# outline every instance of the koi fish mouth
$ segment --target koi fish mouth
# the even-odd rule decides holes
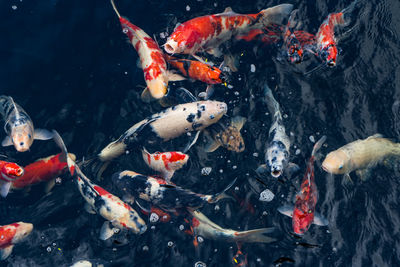
[[[283,173],[279,170],[275,170],[271,172],[271,175],[275,178],[277,178]]]

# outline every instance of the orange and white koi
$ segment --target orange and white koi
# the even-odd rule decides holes
[[[185,22],[176,27],[174,31],[169,37],[164,46],[165,51],[171,54],[180,53],[194,55],[199,52],[205,51],[216,54],[216,50],[220,44],[231,39],[232,36],[246,33],[253,29],[263,28],[271,24],[281,24],[283,20],[289,15],[293,7],[291,4],[283,4],[263,10],[256,14],[239,14],[235,13],[228,7],[223,13],[198,17]]]
[[[13,249],[14,245],[22,241],[31,233],[33,229],[33,225],[30,223],[21,222],[17,222],[8,225],[0,226],[0,260],[6,259],[11,253]]]
[[[119,230],[128,230],[136,234],[143,234],[147,229],[146,223],[144,221],[134,209],[129,205],[116,196],[110,193],[103,188],[91,182],[89,178],[85,176],[76,163],[69,157],[64,143],[62,139],[56,131],[54,131],[54,138],[59,147],[63,150],[64,158],[66,158],[68,166],[71,176],[73,176],[77,184],[79,191],[85,200],[86,204],[85,208],[88,212],[93,214],[96,213],[103,217],[106,221],[103,225],[100,232],[100,239],[105,240],[109,238]],[[115,227],[116,228],[110,228],[110,223]]]
[[[32,163],[24,167],[25,172],[20,178],[12,182],[11,189],[21,189],[39,183],[44,182],[48,182],[52,184],[50,186],[54,185],[51,182],[56,178],[64,173],[67,169],[67,159],[62,158],[64,153],[61,153],[44,158],[39,159]],[[68,155],[71,159],[75,161],[76,157],[74,154],[69,153]]]
[[[181,80],[182,78],[167,71],[167,65],[162,51],[154,40],[146,33],[142,29],[135,25],[125,18],[121,17],[112,0],[111,1],[113,8],[119,18],[123,33],[127,35],[131,44],[138,53],[143,71],[147,87],[143,92],[142,99],[148,101],[152,98],[159,99],[165,96],[167,92],[168,84],[168,80]]]
[[[15,163],[3,161],[0,161],[0,194],[2,197],[6,197],[8,193],[12,183],[24,175],[24,169]]]
[[[150,154],[144,147],[142,153],[143,158],[146,164],[152,169],[160,173],[163,178],[169,183],[175,171],[181,169],[187,162],[190,156],[184,153],[175,151],[171,152],[157,152]]]
[[[22,109],[22,107],[15,103],[12,97],[6,96],[0,96],[0,113],[5,121],[4,130],[8,135],[2,142],[2,146],[9,146],[14,145],[15,149],[20,152],[28,151],[34,140],[47,140],[53,138],[50,132],[46,130],[42,129],[34,129],[33,123],[31,119],[27,113]]]

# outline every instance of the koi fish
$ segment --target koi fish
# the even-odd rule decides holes
[[[278,208],[278,211],[283,214],[292,217],[292,224],[294,233],[299,235],[303,235],[309,228],[313,223],[320,226],[328,226],[328,221],[319,214],[315,213],[315,209],[318,197],[317,189],[314,178],[314,164],[316,153],[320,148],[325,141],[327,136],[323,136],[314,146],[312,153],[307,165],[307,170],[304,176],[301,186],[301,190],[296,196],[296,201],[294,206],[285,206]]]
[[[81,260],[76,262],[72,265],[69,267],[104,267],[108,266],[105,262],[101,261],[96,261],[98,260],[92,261],[94,260]]]
[[[3,161],[0,161],[0,194],[3,198],[7,196],[12,183],[24,175],[24,169],[15,163]]]
[[[131,147],[137,147],[137,144],[143,144],[147,141],[152,140],[155,142],[160,141],[167,141],[189,132],[194,131],[199,131],[218,121],[227,111],[227,106],[225,103],[216,101],[198,101],[174,106],[153,115],[135,124],[116,140],[108,145],[98,154],[98,158],[103,162],[112,160],[125,153],[125,151]]]
[[[177,80],[183,80],[181,76],[171,73],[167,71],[167,65],[162,51],[153,39],[139,27],[131,23],[125,18],[121,17],[115,5],[113,0],[111,2],[113,8],[119,18],[123,33],[127,35],[130,42],[137,52],[139,56],[147,87],[142,94],[142,99],[148,102],[151,98],[160,99],[166,95],[168,86],[168,81]]]
[[[106,220],[103,225],[100,231],[100,240],[106,240],[119,230],[128,230],[136,234],[143,234],[147,229],[146,223],[133,208],[116,196],[110,193],[103,188],[91,182],[89,178],[85,176],[76,163],[69,157],[64,143],[62,139],[56,131],[53,131],[55,141],[62,150],[63,156],[67,161],[69,171],[71,175],[75,179],[79,191],[86,202],[85,207],[86,211],[92,214],[96,213],[103,217]],[[110,223],[115,227],[111,228]]]
[[[291,173],[299,169],[297,165],[293,163],[289,163],[290,151],[290,147],[291,143],[289,138],[286,133],[283,123],[282,115],[280,111],[280,105],[275,99],[270,88],[265,84],[264,90],[265,100],[268,106],[269,111],[273,117],[273,123],[269,131],[269,144],[266,151],[265,156],[265,160],[266,164],[260,165],[256,171],[260,174],[270,171],[271,175],[276,178],[280,177],[287,168]]]
[[[176,209],[185,208],[196,209],[201,207],[206,203],[215,203],[224,198],[228,198],[225,192],[230,189],[235,182],[236,179],[224,190],[220,193],[213,195],[207,195],[199,194],[172,184],[166,184],[166,181],[162,179],[154,177],[142,175],[132,171],[123,171],[114,174],[112,178],[113,182],[118,189],[128,195],[133,196],[140,207],[145,210],[150,210],[149,205],[145,202],[139,200],[144,200],[166,211],[175,211]]]
[[[8,136],[2,141],[2,146],[9,146],[14,145],[15,149],[20,152],[28,151],[34,140],[47,140],[52,138],[51,132],[43,129],[34,129],[33,122],[29,116],[19,105],[15,103],[12,97],[6,96],[0,96],[0,112],[5,122],[4,129]]]
[[[241,35],[237,35],[236,34],[235,39],[239,40],[243,40],[248,42],[257,40],[267,45],[275,44],[281,41],[282,40],[283,30],[282,26],[274,24],[271,24],[264,28],[260,29],[253,29],[246,33]]]
[[[336,62],[338,54],[337,44],[337,40],[335,36],[335,26],[347,26],[350,22],[349,14],[353,11],[358,0],[355,0],[354,2],[340,12],[338,13],[333,13],[329,14],[327,18],[323,22],[320,27],[316,35],[316,53],[327,65],[331,67],[336,66]]]
[[[327,172],[333,174],[342,174],[351,181],[349,173],[356,171],[357,175],[363,180],[367,179],[370,174],[370,169],[380,163],[400,156],[400,143],[395,143],[379,134],[374,135],[362,140],[356,140],[336,150],[329,153],[324,160],[321,167]]]
[[[174,31],[169,37],[163,48],[167,53],[172,54],[178,53],[189,54],[195,56],[196,53],[205,51],[211,54],[218,56],[217,48],[222,43],[229,40],[233,36],[239,34],[244,34],[253,29],[257,29],[265,27],[271,24],[281,24],[283,20],[289,15],[293,7],[291,4],[283,4],[263,10],[256,14],[238,14],[233,12],[231,8],[227,8],[223,13],[198,17],[185,22],[176,27]]]
[[[14,245],[22,241],[31,233],[33,229],[33,225],[30,223],[20,222],[16,222],[18,223],[13,223],[8,225],[0,226],[0,260],[5,260],[12,252]]]
[[[181,169],[187,162],[190,156],[181,152],[156,152],[151,154],[143,147],[142,154],[143,158],[146,164],[152,169],[160,173],[163,178],[169,183],[175,171]]]
[[[208,239],[225,241],[226,242],[256,243],[271,243],[277,240],[268,236],[268,235],[274,232],[275,228],[263,228],[245,231],[237,231],[230,229],[225,229],[211,221],[211,220],[198,210],[188,210],[191,218],[191,229],[192,233],[195,237],[200,236]]]
[[[11,188],[17,190],[42,182],[49,182],[49,188],[45,191],[49,191],[54,184],[54,179],[63,174],[67,169],[67,159],[61,158],[64,156],[62,152],[45,158],[39,159],[32,163],[24,167],[25,172],[20,178],[12,182]],[[73,154],[69,153],[68,155],[74,162],[77,157]]]
[[[298,64],[298,63],[302,62],[304,52],[301,44],[294,32],[293,28],[296,26],[296,22],[294,18],[297,14],[298,10],[294,10],[296,11],[293,11],[288,21],[288,23],[285,30],[283,40],[284,46],[286,49],[286,55],[288,59],[289,62],[292,63]]]
[[[240,132],[243,126],[246,121],[246,118],[239,116],[235,116],[237,117],[232,118],[229,122],[224,124],[220,120],[220,122],[211,126],[206,129],[206,133],[209,137],[209,141],[204,148],[206,152],[213,152],[221,146],[231,151],[239,152],[243,152],[245,148],[245,144]]]

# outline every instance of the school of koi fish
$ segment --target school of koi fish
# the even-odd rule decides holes
[[[110,6],[114,11],[124,33],[137,53],[146,86],[141,95],[143,103],[158,102],[164,109],[160,112],[152,114],[133,125],[95,155],[78,160],[75,154],[69,153],[63,139],[57,131],[35,128],[32,120],[26,111],[10,96],[0,95],[0,113],[4,122],[5,139],[1,142],[3,147],[12,146],[20,153],[28,151],[34,140],[53,140],[59,149],[60,153],[36,160],[25,166],[18,165],[18,160],[0,160],[0,194],[4,199],[10,193],[23,190],[40,183],[46,183],[46,192],[50,191],[61,175],[71,177],[85,202],[84,210],[105,220],[97,235],[104,242],[119,235],[145,235],[149,228],[148,220],[167,224],[173,220],[180,220],[185,233],[193,237],[193,245],[196,249],[202,240],[209,239],[236,244],[237,252],[231,263],[222,265],[247,266],[247,254],[241,250],[242,243],[271,243],[278,240],[274,226],[242,230],[232,230],[218,225],[201,212],[202,207],[224,201],[244,203],[231,191],[238,179],[234,179],[219,192],[202,193],[174,184],[178,176],[184,176],[182,169],[193,159],[190,155],[192,147],[198,146],[199,135],[203,135],[207,142],[201,149],[205,153],[211,153],[219,149],[225,149],[233,153],[242,153],[246,148],[246,142],[241,133],[247,119],[243,115],[231,117],[227,115],[229,104],[221,101],[212,100],[215,90],[223,90],[228,86],[230,74],[238,71],[237,55],[230,54],[227,46],[234,46],[236,42],[257,42],[266,45],[278,45],[281,57],[291,64],[301,64],[310,57],[316,57],[322,65],[332,68],[336,66],[339,52],[335,29],[349,27],[357,9],[357,0],[341,11],[329,14],[320,26],[316,34],[309,33],[299,29],[298,12],[292,4],[282,4],[267,8],[253,14],[237,14],[228,7],[222,13],[197,17],[178,24],[162,46],[147,33],[119,13],[116,3],[112,0]],[[290,135],[286,131],[279,102],[274,98],[274,91],[266,83],[263,88],[258,88],[263,95],[272,122],[269,131],[269,138],[265,142],[265,163],[256,168],[257,181],[264,190],[260,194],[260,201],[272,201],[274,195],[283,192],[271,192],[263,182],[267,176],[282,180],[296,179],[299,173],[305,173],[293,203],[277,208],[280,213],[291,217],[292,234],[300,237],[315,226],[328,227],[330,221],[317,211],[318,193],[314,173],[314,163],[322,157],[320,150],[328,140],[322,135],[315,143],[305,169],[292,162]],[[356,140],[327,154],[321,166],[324,171],[333,175],[343,175],[345,182],[353,183],[350,174],[353,170],[362,181],[368,179],[374,166],[381,164],[390,165],[395,157],[400,156],[400,145],[377,134],[364,139]],[[0,227],[0,260],[9,258],[15,245],[26,240],[34,229],[33,223],[16,222]],[[108,166],[115,163],[121,156],[136,153],[148,167],[148,173],[142,174],[122,168],[108,178],[105,174]],[[175,88],[173,81],[197,80],[205,84],[204,91],[195,96],[191,91],[182,87]],[[185,146],[174,151],[157,152],[157,145],[177,138],[188,138]],[[104,266],[83,260],[69,266]],[[112,179],[113,188],[103,188],[101,185],[103,179]],[[193,265],[205,267],[207,263],[197,262]],[[85,174],[86,170],[96,174],[90,177]],[[207,169],[203,169],[203,177],[207,178]],[[281,263],[290,260],[282,258]]]

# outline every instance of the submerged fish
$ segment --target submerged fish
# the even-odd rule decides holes
[[[160,141],[167,141],[189,132],[194,131],[199,131],[218,121],[227,111],[227,106],[225,103],[216,101],[198,101],[174,106],[153,115],[135,124],[116,140],[108,145],[98,154],[98,158],[102,161],[109,161],[118,157],[131,147],[143,146],[146,141],[152,140],[153,142]]]
[[[3,161],[0,161],[0,194],[3,198],[7,196],[12,183],[16,181],[16,180],[24,175],[24,169],[20,166],[15,163]]]
[[[2,141],[2,146],[9,146],[14,145],[15,149],[20,152],[28,151],[34,140],[47,140],[52,138],[52,134],[48,131],[43,129],[34,129],[33,122],[29,116],[19,105],[15,103],[12,97],[6,96],[0,96],[0,112],[5,122],[4,129],[8,136]]]
[[[121,17],[112,0],[111,1],[112,5],[119,19],[123,31],[128,37],[130,42],[138,53],[143,71],[147,87],[142,95],[142,99],[148,101],[152,98],[159,99],[165,96],[167,92],[168,84],[168,80],[182,80],[183,78],[167,71],[167,65],[162,51],[158,46],[158,45],[150,36],[137,26],[131,23],[125,18]]]
[[[283,4],[263,10],[256,14],[239,14],[235,13],[228,7],[223,13],[198,17],[182,23],[177,26],[174,31],[169,37],[164,46],[165,51],[171,54],[180,53],[195,55],[196,53],[205,51],[214,55],[218,55],[217,49],[219,45],[226,41],[230,40],[232,36],[246,33],[252,29],[262,28],[272,24],[280,24],[290,13],[293,7],[291,4]]]
[[[285,206],[278,208],[278,211],[283,214],[292,217],[292,225],[294,233],[301,235],[305,233],[313,223],[317,225],[324,226],[328,225],[328,221],[319,214],[315,213],[315,209],[318,197],[318,193],[314,177],[314,164],[316,153],[325,141],[327,136],[323,136],[314,146],[312,153],[307,165],[307,170],[304,176],[301,186],[300,192],[296,196],[296,201],[294,206]]]
[[[290,152],[290,148],[291,142],[285,131],[285,128],[283,124],[282,116],[279,103],[275,99],[270,88],[265,84],[264,90],[265,100],[268,106],[270,113],[273,117],[273,123],[269,131],[269,142],[265,156],[265,160],[266,164],[260,165],[256,171],[261,174],[269,171],[272,176],[276,178],[280,177],[285,170],[290,167],[290,173],[299,169],[299,168],[295,163],[289,163]]]
[[[379,133],[362,140],[356,140],[336,150],[329,153],[324,160],[321,167],[327,172],[334,174],[342,174],[350,180],[351,180],[349,175],[352,171],[356,171],[360,178],[364,180],[368,177],[370,168],[373,167],[387,159],[395,158],[400,156],[400,144],[392,142],[391,140],[384,138]]]
[[[67,159],[68,166],[70,173],[74,178],[78,187],[79,191],[85,200],[86,204],[85,209],[92,214],[96,213],[103,217],[106,221],[103,225],[100,232],[100,239],[105,240],[111,237],[115,233],[117,232],[117,229],[121,230],[125,229],[137,234],[143,234],[147,229],[146,223],[133,208],[116,196],[110,193],[103,188],[91,182],[82,172],[79,167],[68,155],[66,148],[62,139],[57,132],[54,131],[54,138],[56,142],[63,151],[64,156],[63,157]],[[111,228],[110,223],[116,228]]]
[[[181,169],[187,162],[189,158],[189,155],[179,152],[174,151],[172,152],[156,152],[151,154],[143,147],[142,154],[143,158],[146,164],[152,169],[160,173],[163,178],[169,183],[175,171]]]
[[[52,187],[54,184],[54,179],[63,174],[67,169],[67,159],[61,158],[65,155],[63,153],[59,153],[45,158],[39,159],[32,163],[24,167],[25,172],[20,178],[12,182],[11,189],[21,189],[38,183],[45,182],[49,182],[49,187]],[[68,155],[71,159],[75,161],[76,157],[74,154],[69,153]],[[52,188],[49,188],[45,191],[48,191]]]
[[[149,202],[154,205],[168,211],[174,211],[177,209],[184,208],[197,209],[201,207],[206,203],[214,203],[223,198],[228,198],[225,193],[234,183],[236,179],[224,190],[220,193],[213,195],[207,195],[199,194],[172,184],[166,184],[165,180],[154,177],[142,175],[132,171],[123,171],[114,174],[112,178],[113,182],[117,188],[125,193],[125,194],[133,196],[139,205],[145,210],[150,210],[149,204],[139,200],[143,200]]]
[[[245,144],[242,136],[240,132],[242,128],[246,121],[246,118],[239,116],[237,116],[231,119],[230,119],[228,123],[222,123],[221,121],[207,128],[206,131],[209,137],[209,142],[206,144],[205,149],[206,152],[213,152],[221,146],[231,151],[239,152],[243,152],[245,148]]]
[[[0,226],[0,260],[6,259],[11,253],[13,249],[14,245],[22,241],[31,233],[33,229],[33,225],[30,223],[20,222],[16,222],[18,223],[13,223],[8,225]]]

